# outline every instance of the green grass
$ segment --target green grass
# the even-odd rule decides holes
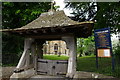
[[[95,65],[95,58],[93,57],[88,56],[84,57],[81,57],[77,58],[77,71],[86,71],[90,72],[91,71],[95,71],[96,70]]]
[[[80,71],[94,72],[100,73],[108,75],[112,75],[112,71],[111,64],[112,66],[111,62],[111,58],[99,58],[98,61],[99,59],[98,63],[99,61],[99,67],[97,70],[96,65],[96,58],[94,57],[89,56],[85,57],[79,57],[77,60],[77,70]]]
[[[68,60],[69,57],[67,56],[63,56],[62,54],[59,58],[58,55],[45,55],[44,54],[43,59],[56,60]]]
[[[96,65],[96,60],[95,56],[84,56],[86,57],[81,57],[77,58],[77,71],[80,71],[93,72],[99,73],[112,76],[116,77],[120,77],[120,65],[119,65],[115,67],[115,71],[113,73],[112,70],[111,64],[112,66],[111,62],[111,58],[101,58],[97,59],[99,60],[99,67],[97,70]],[[58,55],[44,55],[44,59],[55,60],[68,60],[69,57],[65,56],[58,57]]]
[[[87,56],[83,57],[78,57],[77,60],[77,71],[81,71],[92,72],[101,73],[102,74],[109,75],[120,78],[120,63],[118,66],[118,63],[115,67],[115,71],[113,73],[112,71],[111,64],[112,66],[111,62],[111,58],[101,58],[97,59],[99,60],[99,69],[96,68],[96,60],[95,56]],[[44,59],[55,60],[68,60],[69,57],[67,56],[63,56],[62,54],[59,58],[58,55],[44,55],[43,57]],[[17,64],[6,64],[8,65],[7,66],[12,66]],[[2,66],[6,66],[6,65],[2,65]]]

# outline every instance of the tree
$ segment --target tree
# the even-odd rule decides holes
[[[68,2],[70,3],[66,3],[66,8],[69,8],[73,10],[73,13],[70,13],[74,15],[74,20],[77,21],[81,22],[82,21],[88,21],[93,19],[96,13],[96,7],[97,7],[96,3],[92,2],[94,3],[84,2]]]
[[[78,38],[77,41],[77,52],[80,58],[82,56],[94,54],[95,50],[95,46],[93,45],[95,45],[94,40],[94,36],[91,36],[87,38]]]
[[[85,50],[84,48],[85,55],[92,55],[93,54],[94,56],[95,48],[94,36],[93,35],[89,37],[84,40]]]
[[[81,2],[68,2],[67,4],[66,2],[66,7],[72,9],[73,11],[74,12],[70,14],[74,14],[74,18],[73,16],[72,19],[80,22],[83,21],[95,21],[95,24],[94,29],[98,29],[102,28],[109,27],[111,28],[111,32],[117,34],[115,33],[120,33],[120,2],[85,2],[87,3]],[[89,48],[90,47],[86,46],[87,48],[84,48],[84,53],[86,51],[87,51]],[[83,51],[83,48],[79,47],[81,49],[78,49],[78,51],[82,49]],[[89,45],[93,45],[95,43],[90,43],[92,44],[88,44]],[[86,44],[84,44],[84,45],[88,45]],[[89,38],[88,41],[89,43]],[[86,49],[88,49],[86,50],[85,49]]]
[[[77,41],[77,52],[80,58],[84,53],[83,50],[84,52],[84,39],[82,38],[78,38]]]
[[[112,32],[115,33],[120,32],[120,3],[118,2],[96,2],[98,3],[92,2],[83,3],[85,2],[81,3],[83,2],[74,2],[76,3],[72,2],[70,2],[66,4],[67,9],[68,8],[72,8],[73,12],[72,14],[76,15],[74,16],[74,20],[79,21],[87,21],[91,20],[95,21],[95,25],[94,29],[98,29],[106,27],[110,27]]]
[[[96,22],[95,29],[103,28],[106,27],[110,27],[112,32],[112,33],[116,33],[120,32],[120,3],[118,2],[111,2],[107,3],[103,2],[105,3],[97,3],[97,8],[98,8],[96,17],[95,18]]]
[[[23,3],[19,2],[3,2],[2,5],[2,18],[3,16],[2,21],[3,25],[1,26],[4,28],[11,28],[9,29],[14,28],[18,28],[23,26],[37,18],[41,13],[46,12],[50,9],[50,3],[40,2],[31,2],[33,3],[29,2],[21,2]]]
[[[5,29],[12,29],[21,27],[27,24],[32,21],[38,17],[39,17],[40,14],[44,12],[46,12],[51,8],[50,4],[51,5],[49,1],[49,3],[47,2],[22,2],[23,3],[19,2],[3,2],[2,5],[2,28]],[[19,53],[23,51],[24,39],[25,38],[13,35],[8,35],[3,33],[2,38],[2,47],[3,57],[5,53],[6,54],[15,54]]]

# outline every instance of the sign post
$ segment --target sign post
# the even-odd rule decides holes
[[[95,40],[96,54],[96,66],[98,69],[98,57],[112,57],[112,69],[114,72],[114,57],[112,51],[112,47],[110,33],[110,28],[105,28],[101,29],[98,29],[94,31]]]

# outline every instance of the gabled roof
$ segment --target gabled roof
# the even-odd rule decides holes
[[[72,20],[65,15],[63,11],[58,11],[54,12],[50,11],[51,12],[47,12],[40,15],[40,17],[39,17],[30,23],[22,27],[22,29],[31,29],[40,28],[53,27],[57,27],[57,26],[61,27],[66,26],[80,24],[77,22]]]
[[[90,34],[92,30],[93,26],[92,24],[94,23],[92,21],[80,22],[74,21],[70,19],[70,18],[65,15],[64,11],[51,11],[49,12],[43,13],[36,19],[24,26],[20,28],[12,29],[6,29],[1,31],[5,32],[14,33],[22,35],[22,34],[27,35],[31,33],[32,35],[37,33],[38,32],[42,32],[44,34],[48,33],[47,34],[55,33],[56,29],[59,30],[57,29],[62,29],[62,32],[66,31],[64,32],[69,33],[74,33],[79,35],[81,35],[79,34],[83,32],[80,32],[79,33],[79,29],[81,31],[86,30],[86,32],[84,32],[85,33]],[[84,35],[84,34],[80,34],[82,35]],[[71,27],[71,31],[70,29]]]

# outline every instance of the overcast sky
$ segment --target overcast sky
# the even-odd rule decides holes
[[[60,6],[59,10],[64,10],[65,14],[68,16],[73,16],[69,13],[73,13],[71,12],[73,11],[67,8],[64,8],[65,6],[64,0],[53,0],[56,2],[56,6]]]

